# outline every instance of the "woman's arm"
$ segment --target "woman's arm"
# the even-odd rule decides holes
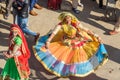
[[[88,33],[89,34],[94,35],[94,33],[92,31],[85,27],[83,27],[83,26],[79,21],[79,25],[78,25],[80,28],[81,29]]]
[[[46,48],[48,48],[49,44],[53,38],[57,33],[60,29],[61,27],[61,25],[57,25],[54,29],[52,33],[46,42]]]
[[[20,47],[21,46],[16,44],[13,49],[12,54],[12,55],[17,56],[18,55],[17,52],[19,49]]]
[[[12,52],[9,54],[8,55],[9,50],[8,52],[3,52],[3,55],[7,57],[7,58],[11,58],[17,55],[16,53],[20,47],[19,45],[15,45]]]
[[[97,39],[98,37],[99,42],[103,42],[99,36],[99,35],[96,34],[87,28],[83,27],[84,26],[80,23],[79,22],[79,27],[83,30],[87,32],[87,33],[96,37]]]
[[[22,43],[22,41],[20,37],[18,35],[14,40],[14,44],[13,49],[9,55],[7,57],[5,54],[6,57],[11,58],[17,55],[17,53],[16,53],[20,47]]]

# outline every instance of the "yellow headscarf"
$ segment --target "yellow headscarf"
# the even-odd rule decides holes
[[[70,37],[71,36],[75,35],[76,33],[76,29],[73,27],[67,26],[69,25],[64,24],[63,26],[62,24],[64,32]],[[74,23],[78,22],[78,20],[75,16],[70,13],[66,12],[63,12],[63,14],[62,12],[58,18],[61,22],[63,22],[66,16],[70,16],[72,19],[72,23]]]
[[[66,16],[70,16],[72,19],[72,21],[78,21],[78,20],[75,16],[70,13],[66,12],[64,12],[60,14],[58,18],[62,23],[63,21],[64,20]]]

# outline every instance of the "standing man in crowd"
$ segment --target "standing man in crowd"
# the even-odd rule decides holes
[[[28,9],[29,6],[28,3],[25,2],[21,0],[16,0],[13,4],[13,9],[14,9],[16,13],[15,18],[15,24],[18,24],[22,31],[26,34],[31,35],[35,37],[35,43],[40,34],[32,31],[28,28],[28,15],[29,17],[28,11],[29,7]]]

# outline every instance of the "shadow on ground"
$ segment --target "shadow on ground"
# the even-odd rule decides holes
[[[97,19],[97,21],[102,21],[98,18],[100,17],[92,14],[90,13],[95,12],[99,13],[104,14],[105,10],[105,9],[102,10],[98,8],[98,6],[97,2],[93,2],[90,0],[83,0],[82,2],[84,5],[84,7],[82,11],[79,15],[76,15],[79,20],[84,22],[88,24],[93,26],[94,27],[98,28],[106,32],[107,31],[110,29],[107,29],[103,26],[97,22],[93,21]],[[87,3],[92,3],[88,5]]]
[[[0,28],[7,29],[5,30],[10,30],[10,27],[11,23],[5,22],[7,21],[0,20]]]
[[[5,59],[3,55],[3,51],[0,51],[0,60],[3,59]]]
[[[37,60],[34,55],[32,47],[35,43],[34,40],[33,36],[29,36],[28,35],[27,40],[31,54],[31,56],[29,60],[29,64],[31,69],[31,75],[30,76],[31,80],[47,80],[47,78],[40,73],[42,72],[50,74],[44,69],[44,68]]]
[[[107,32],[111,31],[110,30],[106,28],[102,25],[97,22],[94,21],[98,20],[96,21],[101,21],[106,22],[103,20],[104,18],[104,16],[98,16],[91,14],[91,12],[96,12],[104,15],[105,13],[105,9],[99,9],[98,4],[96,1],[88,0],[81,0],[81,4],[82,2],[84,6],[82,11],[78,14],[76,14],[71,10],[72,11],[67,11],[65,12],[69,12],[76,16],[79,20],[86,23],[91,25],[104,31]],[[40,5],[45,8],[47,8],[47,0],[39,0],[38,3]],[[60,12],[64,12],[65,11],[59,10],[54,10],[50,9],[53,11],[60,13]],[[114,26],[115,22],[108,22],[110,21],[107,22],[105,23],[113,24]],[[109,35],[106,33],[105,33],[105,35]],[[102,19],[100,18],[102,17]]]
[[[120,64],[120,49],[107,45],[105,45],[106,48],[108,52],[109,58],[111,60]]]
[[[76,14],[72,11],[66,11],[69,12],[75,15],[79,20],[94,26],[95,27],[99,28],[106,32],[107,31],[108,33],[109,29],[106,28],[100,24],[94,21],[95,20],[100,21],[101,21],[101,18],[98,16],[92,15],[91,13],[92,11],[103,14],[105,13],[105,9],[100,9],[98,8],[98,4],[95,0],[94,2],[91,0],[81,0],[81,1],[84,5],[83,10],[79,13],[81,14]],[[47,9],[47,1],[49,0],[38,0],[38,4],[43,7]],[[61,10],[51,10],[57,12],[59,13],[64,11]],[[108,22],[106,23],[115,24],[115,22],[114,22]],[[93,18],[94,20],[92,20]]]
[[[2,31],[0,31],[0,45],[3,46],[8,46],[8,45],[9,40],[8,42],[9,34],[5,33]],[[10,30],[10,23],[6,22],[2,20],[0,20],[0,29],[3,29]]]
[[[71,77],[68,79],[73,80],[108,80],[100,77],[99,77],[95,74],[91,74],[86,77],[81,78],[79,77]]]

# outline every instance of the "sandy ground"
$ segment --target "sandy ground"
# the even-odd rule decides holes
[[[109,61],[103,66],[93,73],[86,77],[82,78],[76,77],[72,77],[62,78],[58,77],[53,74],[50,73],[46,70],[43,67],[37,60],[34,56],[32,49],[32,47],[34,44],[34,37],[30,36],[28,36],[26,37],[31,51],[31,57],[29,61],[31,70],[31,74],[30,76],[31,80],[120,80],[120,41],[120,34],[115,35],[111,35],[113,36],[107,34],[108,31],[113,29],[115,22],[113,21],[104,22],[103,18],[105,10],[100,10],[98,7],[97,3],[90,0],[82,0],[83,5],[84,3],[84,8],[80,8],[79,6],[80,12],[81,10],[80,14],[75,14],[71,11],[81,22],[83,25],[83,26],[87,27],[99,35],[100,35],[104,42],[104,43],[109,55]],[[60,21],[56,18],[58,18],[58,15],[63,11],[59,10],[53,11],[54,10],[49,10],[45,7],[47,7],[47,0],[39,0],[39,4],[44,8],[41,10],[35,10],[38,14],[38,16],[32,17],[34,16],[30,16],[29,21],[29,28],[34,31],[36,32],[40,32],[41,34],[41,36],[47,33],[50,29],[55,27],[55,25]],[[6,61],[2,54],[3,51],[7,50],[8,46],[8,42],[9,28],[10,24],[13,22],[12,15],[10,15],[8,20],[4,20],[2,14],[0,14],[0,72],[1,72],[4,66]]]

